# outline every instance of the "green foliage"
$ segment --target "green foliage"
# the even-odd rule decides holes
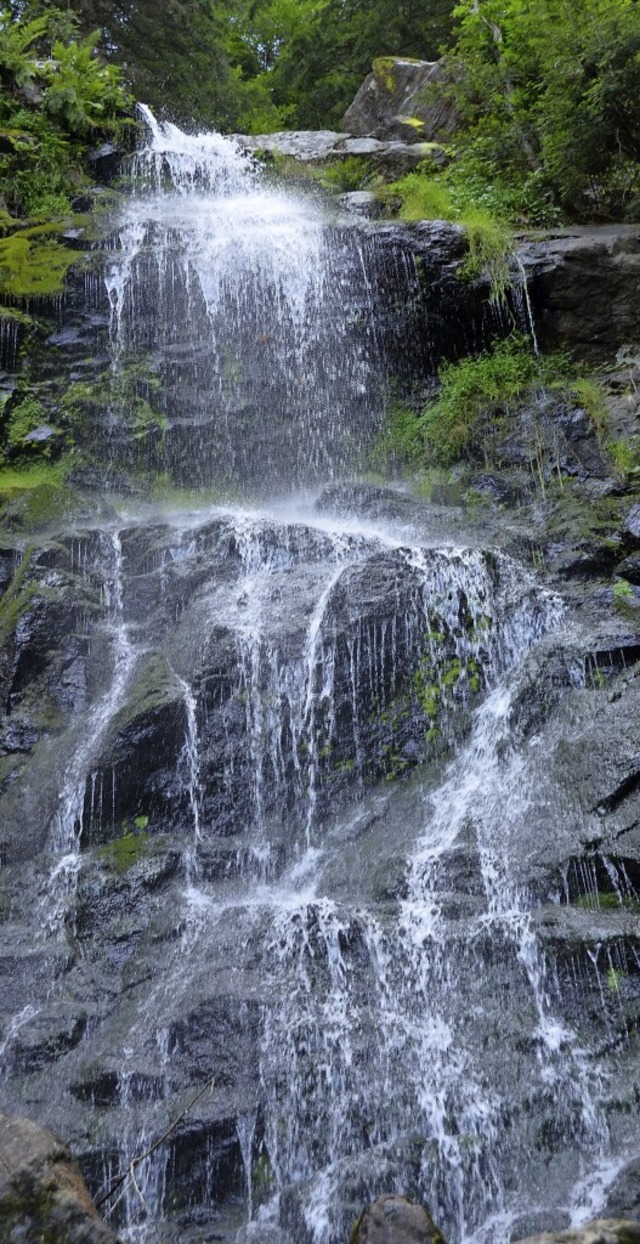
[[[640,209],[640,96],[637,86],[640,57],[640,8],[635,0],[578,0],[571,5],[551,0],[461,0],[456,9],[455,43],[448,57],[448,84],[433,87],[434,93],[452,96],[464,126],[453,147],[460,163],[478,169],[486,186],[497,186],[511,203],[511,212],[535,223],[543,223],[559,209],[573,217],[620,217],[637,220]]]
[[[503,299],[511,283],[509,259],[513,248],[512,231],[501,219],[482,206],[474,206],[469,198],[453,191],[445,174],[434,174],[431,167],[421,167],[397,181],[379,189],[378,194],[389,206],[399,202],[399,217],[407,221],[431,220],[438,219],[459,223],[465,228],[470,252],[461,274],[470,279],[485,274],[490,280],[493,301],[498,302]]]
[[[161,389],[161,382],[151,369],[148,359],[141,358],[119,368],[116,372],[110,370],[104,373],[93,382],[75,382],[62,394],[61,405],[66,419],[75,435],[81,440],[91,431],[92,420],[99,409],[107,409],[116,416],[122,425],[132,430],[134,440],[143,440],[150,435],[163,433],[167,425],[166,416],[153,405]]]
[[[463,274],[471,279],[484,274],[490,281],[492,300],[497,303],[503,300],[511,284],[511,273],[509,260],[513,247],[511,231],[498,220],[493,218],[485,210],[477,209],[466,214],[461,221],[465,227],[469,248],[469,256],[463,268]]]
[[[537,360],[519,338],[498,344],[493,351],[452,363],[444,363],[440,373],[441,388],[438,396],[411,420],[405,418],[403,431],[405,440],[398,444],[398,454],[410,463],[425,459],[445,467],[460,458],[468,447],[480,416],[520,400],[529,393],[537,378]]]
[[[640,908],[640,903],[635,899],[621,896],[615,892],[605,891],[587,892],[575,899],[575,906],[591,910],[596,909],[637,912]]]
[[[543,388],[557,389],[570,400],[576,400],[583,382],[571,377],[569,360],[563,355],[535,356],[525,338],[515,335],[476,356],[469,356],[454,363],[445,361],[440,372],[440,388],[437,395],[419,410],[394,401],[391,405],[374,453],[377,465],[404,465],[421,472],[426,467],[446,468],[462,458],[485,423],[492,423],[509,415]]]
[[[628,607],[632,607],[636,605],[636,599],[633,587],[630,582],[623,578],[618,578],[614,584],[613,589],[614,604],[624,612]]]
[[[640,475],[640,436],[633,436],[627,439],[621,439],[608,442],[606,446],[607,450],[617,476],[622,480]]]
[[[11,412],[7,432],[7,443],[10,448],[25,448],[25,437],[46,420],[45,412],[41,403],[34,396],[27,396],[11,409]]]
[[[361,157],[349,156],[344,159],[329,163],[322,168],[321,181],[328,188],[344,193],[355,191],[361,188],[366,180],[368,172],[368,162]]]
[[[602,386],[596,378],[584,376],[574,381],[571,386],[571,393],[583,408],[599,438],[603,438],[607,433],[609,425],[608,414]]]
[[[458,219],[456,208],[448,188],[441,179],[432,176],[430,172],[417,169],[399,180],[381,188],[377,195],[389,204],[393,204],[394,200],[398,200],[400,204],[398,214],[400,218],[406,221],[435,220],[454,220]]]
[[[127,832],[100,849],[100,855],[113,869],[117,874],[122,875],[126,873],[142,858],[148,853],[150,848],[153,844],[153,837],[147,833],[139,832],[136,827],[136,832]],[[144,821],[148,825],[148,817],[138,817],[135,823],[137,828],[138,821]]]
[[[8,466],[0,469],[0,504],[8,500],[36,490],[45,485],[61,489],[64,479],[65,472],[68,468],[62,462],[54,465],[43,464],[27,464],[23,466]]]
[[[15,21],[14,17],[4,4],[0,8],[0,74],[4,80],[16,86],[24,86],[32,80],[37,70],[34,54],[34,45],[45,35],[48,25],[48,20],[45,15],[28,22]]]
[[[46,241],[42,240],[43,230],[31,230],[16,232],[5,238],[0,238],[0,294],[16,298],[45,297],[61,293],[66,274],[74,259],[73,253],[54,239]],[[56,225],[51,225],[51,231],[56,232]]]
[[[42,233],[53,234],[61,229],[59,218],[71,215],[72,196],[90,185],[87,157],[89,148],[106,136],[119,138],[131,124],[132,101],[123,88],[117,68],[105,65],[95,53],[97,35],[78,40],[74,38],[76,24],[73,18],[47,6],[45,12],[22,12],[30,6],[12,6],[0,0],[0,177],[1,188],[0,217],[0,235],[0,291],[16,297],[44,297],[59,293],[72,256],[55,238],[36,240],[35,221],[43,223]]]
[[[25,582],[30,566],[32,551],[27,548],[16,570],[10,583],[0,601],[0,643],[4,644],[15,628],[16,624],[27,608],[37,588],[37,584]]]
[[[60,41],[53,43],[52,60],[46,65],[44,71],[46,85],[43,95],[44,108],[50,116],[70,133],[84,136],[97,128],[107,132],[119,126],[120,115],[127,107],[128,99],[121,85],[119,71],[114,67],[103,64],[95,55],[99,35],[94,34],[81,41],[65,44]]]
[[[372,453],[372,466],[383,473],[394,462],[416,467],[421,463],[424,451],[424,439],[422,434],[420,412],[394,398],[388,405],[385,420]]]
[[[618,993],[627,977],[627,973],[623,971],[610,967],[607,972],[607,988],[613,993]]]

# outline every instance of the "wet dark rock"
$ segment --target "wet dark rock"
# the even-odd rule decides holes
[[[373,70],[365,79],[342,119],[343,129],[357,135],[371,135],[379,139],[401,138],[409,142],[430,142],[435,139],[441,141],[452,134],[457,127],[457,116],[454,108],[448,101],[428,101],[428,85],[442,81],[443,71],[441,62],[431,62],[395,57],[384,57],[374,63]]]
[[[623,343],[639,339],[640,327],[637,292],[640,269],[640,225],[618,225],[561,231],[538,241],[523,241],[518,252],[525,269],[537,335],[544,350],[567,348],[580,357],[597,363],[612,358]],[[421,222],[414,224],[378,224],[375,234],[379,263],[389,247],[409,265],[419,263],[422,291],[422,325],[426,317],[432,344],[438,352],[446,341],[446,357],[475,352],[488,331],[494,336],[504,336],[506,325],[489,305],[490,289],[484,278],[462,284],[458,274],[468,252],[463,228],[444,222]],[[416,319],[407,333],[414,351],[419,339]],[[529,331],[525,315],[514,306],[514,313],[524,332]],[[381,327],[385,321],[385,306],[381,303],[379,317]],[[414,313],[420,303],[413,291],[411,302]],[[577,424],[572,435],[579,439],[580,428]],[[514,273],[516,296],[519,281]],[[484,320],[479,307],[484,306]]]
[[[248,1068],[257,1067],[257,1049],[259,1038],[259,1005],[233,996],[218,995],[204,1001],[182,1019],[172,1024],[168,1032],[169,1051],[183,1062],[187,1074],[194,1083],[215,1078],[217,1086],[241,1084]],[[242,1086],[248,1098],[253,1091],[258,1097],[258,1087],[255,1073]]]
[[[351,1236],[350,1244],[445,1244],[443,1235],[435,1225],[427,1208],[416,1204],[397,1194],[388,1194],[378,1198],[364,1211]]]
[[[348,192],[339,195],[337,200],[342,207],[352,214],[367,219],[378,219],[384,214],[384,206],[379,198],[373,192],[364,190]]]
[[[324,489],[315,503],[315,508],[321,513],[333,514],[339,517],[355,516],[360,518],[410,522],[424,519],[424,505],[405,494],[390,488],[377,487],[365,484],[349,483],[330,485]]]
[[[611,225],[561,230],[543,239],[522,244],[521,254],[529,279],[538,335],[543,348],[568,347],[584,358],[597,360],[613,356],[623,343],[638,340],[640,333],[640,311],[637,294],[640,271],[640,227],[636,225]]]
[[[616,577],[622,578],[636,586],[640,586],[640,555],[631,555],[618,564],[615,569],[615,573]]]
[[[515,506],[522,497],[522,492],[505,478],[487,473],[477,473],[469,476],[469,486],[475,493],[487,498],[499,506]]]
[[[11,1055],[12,1065],[15,1071],[28,1074],[39,1071],[55,1062],[79,1044],[86,1030],[87,1016],[83,1010],[79,1009],[74,1010],[68,1007],[48,1012],[42,1012],[27,1025],[19,1031],[14,1041]]]
[[[148,652],[139,664],[125,704],[111,722],[91,776],[87,781],[82,824],[82,845],[87,846],[117,838],[123,827],[130,827],[141,817],[152,832],[175,820],[185,808],[185,795],[179,779],[180,758],[184,749],[187,724],[183,689],[161,654]]]
[[[634,543],[640,542],[640,504],[634,504],[628,512],[624,520],[623,526],[623,530],[626,536],[630,537]]]
[[[244,1173],[235,1117],[206,1123],[186,1118],[169,1141],[166,1169],[167,1188],[165,1200],[181,1226],[200,1225],[201,1234],[210,1230],[212,1215],[199,1213],[198,1206],[206,1205],[214,1207],[242,1199],[245,1189]]]
[[[124,155],[123,149],[116,144],[107,142],[90,152],[88,157],[93,169],[94,176],[104,185],[108,185],[119,173]]]
[[[0,1237],[5,1242],[21,1241],[48,1244],[116,1244],[116,1236],[101,1219],[67,1147],[52,1134],[31,1121],[8,1114],[0,1114]]]

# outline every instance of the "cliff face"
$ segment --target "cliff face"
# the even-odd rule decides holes
[[[65,298],[5,332],[6,456],[41,473],[6,485],[0,555],[0,780],[4,1099],[65,1132],[95,1193],[165,1132],[166,1138],[129,1184],[116,1216],[132,1240],[262,1239],[279,1244],[341,1244],[366,1202],[400,1183],[455,1237],[493,1212],[508,1215],[510,1235],[569,1226],[568,1202],[607,1157],[609,1171],[638,1151],[636,1038],[639,1010],[640,766],[637,730],[640,659],[640,502],[633,472],[617,473],[585,405],[549,390],[487,422],[457,471],[432,481],[429,501],[347,477],[366,462],[390,376],[408,398],[433,387],[437,363],[478,351],[516,327],[591,361],[619,360],[606,380],[610,420],[631,440],[637,423],[638,229],[596,230],[523,243],[507,304],[495,306],[486,280],[464,281],[465,236],[452,224],[368,224],[289,204],[272,232],[273,198],[224,203],[184,189],[194,169],[181,152],[181,195],[142,203],[69,280]],[[634,1166],[612,1191],[612,1214],[632,1213],[638,1200]]]

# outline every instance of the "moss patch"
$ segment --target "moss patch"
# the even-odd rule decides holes
[[[122,875],[129,871],[139,860],[153,852],[157,847],[157,842],[151,834],[137,830],[129,832],[100,848],[98,854],[118,875]],[[136,818],[141,820],[146,819],[148,824],[148,818]]]
[[[16,298],[49,297],[63,292],[65,277],[74,260],[78,262],[78,255],[54,239],[40,240],[44,229],[40,227],[12,234],[9,238],[0,239],[0,293]],[[53,224],[49,227],[49,232],[56,232],[60,226]]]
[[[17,479],[14,472],[0,472],[0,518],[9,529],[32,531],[42,531],[52,527],[58,527],[71,520],[79,508],[84,508],[81,498],[72,490],[64,486],[63,471],[50,471],[43,465]]]

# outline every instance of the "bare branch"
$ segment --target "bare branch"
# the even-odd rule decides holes
[[[145,1202],[135,1177],[135,1168],[146,1160],[168,1139],[183,1120],[205,1095],[213,1090],[215,1083],[215,1076],[203,1087],[185,1108],[146,1152],[134,1156],[125,1172],[112,1181],[107,1191],[95,1201],[96,1207],[99,1208],[112,1197],[115,1192],[128,1180],[132,1180],[135,1190],[144,1206]],[[123,1189],[123,1193],[114,1204],[112,1211],[120,1201],[126,1189]]]

